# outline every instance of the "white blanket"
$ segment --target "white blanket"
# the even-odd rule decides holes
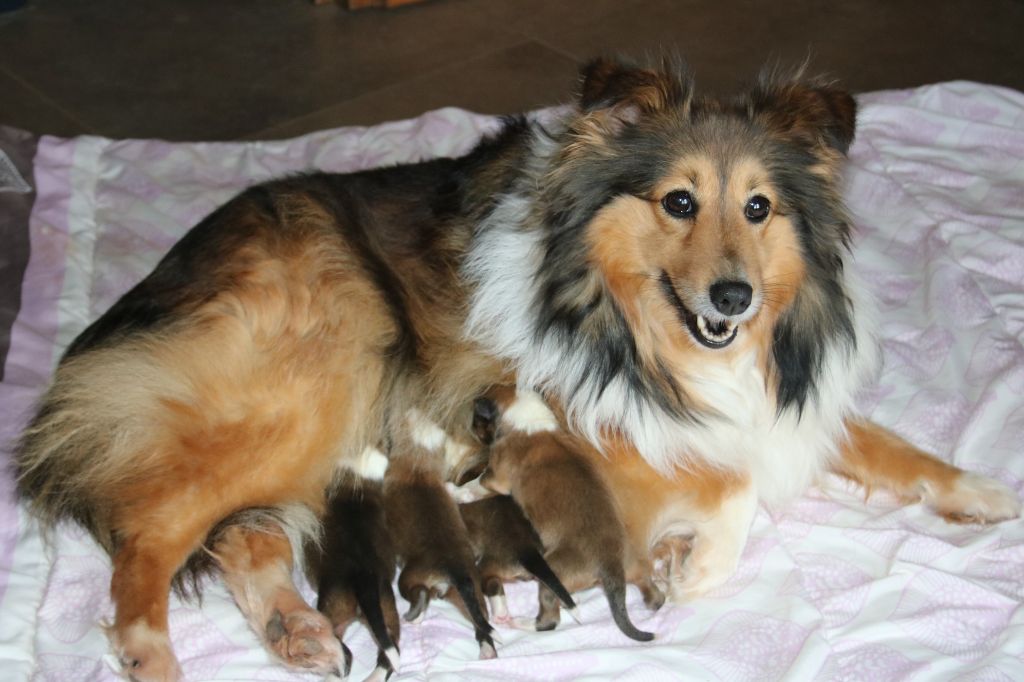
[[[400,680],[653,680],[666,679],[751,680],[1024,680],[1024,521],[989,528],[950,525],[918,506],[903,507],[881,492],[864,502],[863,492],[833,478],[783,510],[759,513],[737,575],[714,594],[686,605],[647,612],[634,588],[629,591],[629,610],[638,627],[658,633],[655,642],[642,645],[625,639],[612,623],[604,597],[597,589],[580,594],[582,625],[567,619],[551,634],[500,630],[499,659],[478,662],[471,628],[448,603],[433,603],[425,621],[402,629]],[[996,477],[1022,492],[1024,438],[1024,94],[956,81],[912,90],[864,94],[847,179],[847,200],[856,224],[854,265],[880,300],[885,366],[879,382],[863,397],[863,412],[948,461]],[[187,228],[246,184],[309,167],[345,171],[466,151],[495,120],[448,108],[403,123],[326,131],[288,141],[222,144],[176,144],[96,138],[42,139],[34,164],[38,195],[31,218],[32,253],[0,393],[0,439],[14,438],[66,344],[150,268]],[[0,669],[3,680],[91,681],[117,679],[105,660],[108,645],[99,623],[111,617],[109,559],[79,527],[61,527],[48,544],[12,495],[10,478],[0,475]],[[316,677],[287,670],[268,657],[220,584],[209,585],[202,607],[171,600],[171,638],[188,680],[312,680]],[[370,672],[376,649],[363,627],[354,625],[346,641],[355,653],[354,680]],[[535,614],[536,586],[520,583],[508,589],[513,615]]]

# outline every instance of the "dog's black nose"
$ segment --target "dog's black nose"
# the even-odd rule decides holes
[[[752,287],[745,282],[731,281],[720,281],[713,284],[710,288],[710,295],[712,303],[718,311],[727,316],[732,316],[741,314],[749,307],[752,296]]]

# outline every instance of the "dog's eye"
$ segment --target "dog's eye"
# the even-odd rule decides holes
[[[694,216],[698,207],[692,196],[688,191],[681,190],[677,190],[668,193],[663,197],[662,202],[663,208],[672,216],[678,218],[689,218]]]
[[[745,207],[744,212],[747,219],[753,223],[759,223],[764,221],[769,213],[771,204],[767,198],[761,195],[755,195],[749,199]]]

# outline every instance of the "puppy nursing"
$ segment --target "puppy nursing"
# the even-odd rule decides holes
[[[473,625],[482,658],[494,658],[495,651],[471,544],[457,506],[445,488],[443,450],[446,439],[445,433],[414,410],[405,424],[408,432],[397,437],[384,482],[384,495],[389,527],[402,568],[398,584],[400,594],[412,604],[404,619],[414,622],[422,618],[432,596],[450,598]]]
[[[385,517],[382,480],[387,461],[385,455],[371,448],[370,457],[374,479],[353,472],[344,475],[329,499],[324,520],[324,534],[321,544],[308,543],[306,549],[307,573],[318,594],[317,609],[327,616],[338,639],[342,640],[349,625],[359,619],[367,626],[379,648],[376,670],[367,681],[382,682],[399,668],[398,645],[400,631],[395,597],[391,587],[396,571],[396,560]]]
[[[625,635],[639,641],[650,641],[655,635],[637,629],[630,620],[625,605],[626,572],[624,568],[627,550],[624,529],[607,488],[589,463],[570,449],[560,433],[557,419],[537,394],[505,388],[493,392],[501,413],[487,466],[480,483],[495,492],[511,495],[537,530],[545,550],[545,559],[571,592],[600,583],[608,599],[614,621]],[[539,589],[540,611],[535,622],[538,630],[552,630],[559,622],[559,600],[543,583]],[[648,581],[643,588],[647,603],[660,605],[661,599],[652,583]]]

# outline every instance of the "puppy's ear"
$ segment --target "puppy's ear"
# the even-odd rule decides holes
[[[854,138],[856,121],[856,102],[848,92],[830,83],[802,80],[799,73],[790,78],[781,78],[771,72],[766,72],[750,97],[750,111],[753,117],[761,120],[769,127],[812,145],[822,145],[846,155]]]
[[[581,69],[581,82],[579,100],[580,108],[585,113],[602,115],[610,127],[620,128],[638,121],[642,116],[664,110],[673,106],[688,107],[690,92],[689,78],[682,67],[666,59],[659,70],[638,67],[615,59],[601,57],[591,61]]]
[[[484,445],[489,445],[494,441],[500,414],[497,403],[489,397],[479,397],[474,402],[472,425],[472,431],[475,437]]]

